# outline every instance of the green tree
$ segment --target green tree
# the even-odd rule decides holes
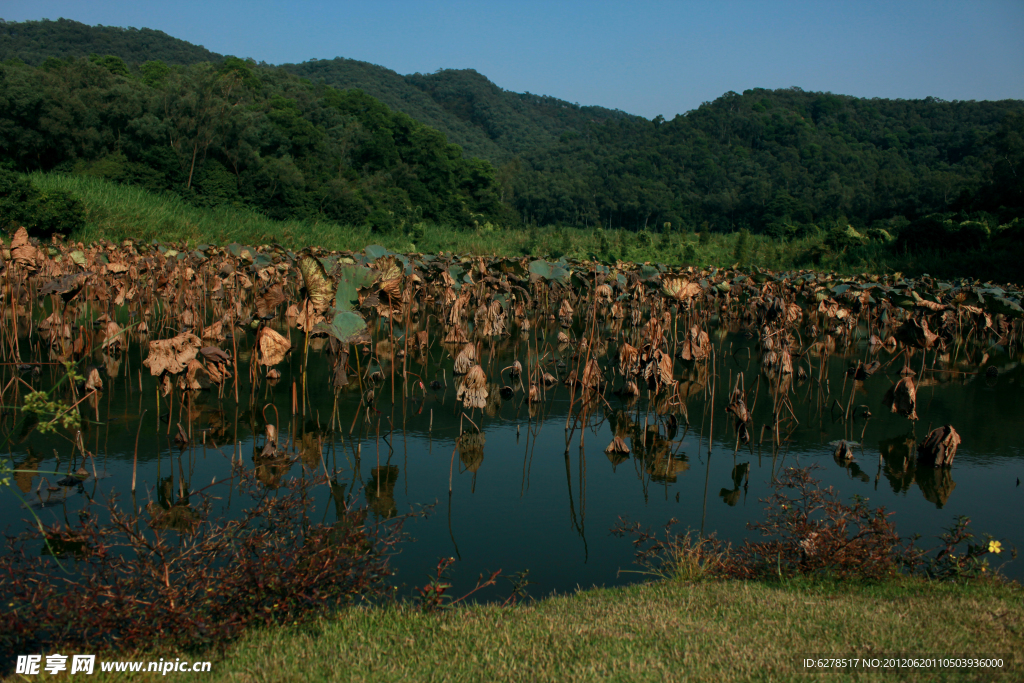
[[[65,192],[57,191],[44,193],[35,188],[29,181],[19,177],[16,173],[0,167],[0,229],[12,234],[18,227],[25,227],[32,236],[45,237],[57,232],[68,234],[84,226],[84,209],[80,202]]]

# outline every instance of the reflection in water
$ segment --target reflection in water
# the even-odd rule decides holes
[[[733,467],[731,475],[733,483],[733,489],[721,488],[719,495],[728,506],[735,506],[741,497],[741,492],[745,493],[749,485],[750,462],[738,463]]]
[[[907,492],[916,480],[926,500],[934,503],[939,510],[946,505],[956,485],[952,477],[952,470],[948,467],[938,467],[918,466],[917,457],[917,442],[912,432],[905,435],[879,441],[881,456],[884,462],[883,470],[895,493]]]
[[[257,479],[268,489],[273,490],[281,487],[283,477],[291,468],[293,462],[288,456],[280,457],[261,457],[257,454],[254,458],[254,466]]]
[[[952,472],[950,468],[942,467],[938,468],[920,467],[917,471],[916,476],[917,482],[927,500],[934,503],[939,510],[947,503],[956,485],[952,477]]]
[[[32,488],[32,481],[35,474],[31,471],[38,469],[43,459],[36,455],[31,448],[28,448],[26,457],[20,461],[15,463],[13,469],[17,471],[13,476],[15,483],[23,494],[28,494]]]
[[[306,467],[314,471],[322,466],[322,441],[323,437],[315,430],[315,425],[307,425],[307,430],[302,437],[299,446],[301,460]]]
[[[394,517],[397,513],[397,505],[394,492],[399,474],[399,468],[395,465],[388,465],[372,468],[371,476],[367,481],[364,489],[367,501],[371,509],[379,516],[385,518]]]
[[[163,530],[170,529],[178,531],[189,531],[202,520],[202,515],[190,506],[188,491],[179,478],[179,490],[175,491],[174,477],[171,475],[160,479],[157,488],[157,501],[147,503],[146,510],[150,516],[149,525],[152,529]]]
[[[631,562],[630,549],[606,538],[606,518],[623,514],[655,526],[674,516],[736,542],[760,515],[760,505],[736,510],[746,499],[770,495],[768,482],[786,467],[829,463],[824,478],[844,496],[869,491],[867,464],[877,485],[883,473],[895,494],[907,493],[916,481],[925,499],[954,513],[986,509],[984,483],[964,477],[956,500],[951,470],[918,467],[916,437],[903,416],[876,408],[887,387],[896,383],[904,358],[880,344],[868,348],[868,335],[890,336],[874,322],[835,332],[836,321],[808,310],[808,323],[787,327],[794,373],[779,372],[778,348],[765,348],[765,339],[742,334],[749,325],[717,307],[714,321],[702,316],[700,306],[679,306],[660,328],[634,323],[632,313],[653,283],[630,279],[621,317],[592,327],[579,323],[565,330],[569,342],[557,344],[560,290],[541,291],[534,306],[524,296],[535,289],[523,278],[510,310],[511,336],[487,337],[469,320],[453,326],[435,314],[370,322],[369,341],[350,349],[318,352],[325,338],[310,338],[307,358],[302,331],[273,319],[268,323],[290,339],[295,351],[278,365],[280,383],[254,385],[245,365],[257,366],[252,329],[228,323],[219,344],[238,370],[223,387],[185,392],[175,383],[159,395],[159,379],[138,368],[147,338],[135,334],[120,354],[110,347],[95,356],[105,389],[80,404],[88,421],[82,428],[106,489],[127,491],[139,429],[138,485],[156,501],[148,510],[154,524],[190,524],[198,504],[188,508],[189,483],[206,486],[251,448],[255,473],[271,494],[291,478],[326,472],[332,482],[310,506],[334,504],[339,519],[350,502],[382,519],[396,516],[399,507],[433,502],[449,486],[448,513],[409,529],[420,542],[395,562],[413,578],[440,553],[466,556],[466,574],[474,576],[515,544],[516,569],[551,570],[539,592],[585,583],[630,580],[614,573]],[[977,469],[980,458],[1016,458],[1020,419],[1002,406],[1011,403],[1024,375],[1014,362],[1003,363],[996,374],[966,381],[979,357],[937,360],[952,369],[935,374],[936,351],[916,351],[913,360],[919,429],[952,422],[963,435],[965,452],[956,467]],[[673,384],[652,395],[632,365],[621,371],[618,350],[628,343],[641,355],[657,332],[674,359]],[[456,356],[468,343],[487,379],[485,404],[469,415],[482,430],[464,431],[453,370]],[[34,451],[13,445],[17,468],[57,469],[50,452],[72,453],[73,435],[39,436],[30,421],[13,439],[31,438]],[[608,390],[585,396],[563,382],[596,356]],[[745,378],[743,397],[749,420],[736,423],[724,415],[741,372]],[[919,515],[900,533],[931,532],[927,525],[948,522],[944,514]],[[56,500],[85,500],[81,487],[51,487]],[[42,378],[23,370],[24,381],[45,389],[56,376],[42,364]],[[20,492],[38,491],[39,478],[26,473],[12,477]],[[872,502],[906,510],[904,496],[877,496]],[[149,316],[154,340],[168,337],[156,310]],[[179,422],[190,437],[180,450],[171,444]],[[713,478],[727,507],[707,504]],[[282,430],[265,456],[267,422]],[[214,306],[213,320],[234,307],[229,296]],[[458,344],[447,354],[441,341],[457,332]],[[645,309],[642,317],[660,321],[665,309]],[[992,418],[1009,427],[996,430],[980,427]],[[829,336],[819,343],[814,325],[827,326]],[[218,511],[233,514],[230,491]],[[587,471],[586,455],[599,458],[601,466]],[[478,482],[486,444],[489,470]],[[698,462],[705,476],[682,476]],[[522,375],[513,380],[509,371],[518,359]],[[173,477],[167,477],[167,450],[172,452]],[[588,501],[592,534],[584,534]],[[472,277],[479,289],[498,288]],[[0,509],[10,519],[17,511],[10,506]],[[616,438],[624,448],[604,450]],[[805,294],[824,294],[816,283]],[[639,389],[620,393],[631,381]],[[303,376],[317,378],[304,388]],[[372,406],[362,399],[373,391]]]
[[[884,472],[892,487],[893,493],[902,493],[909,489],[915,478],[916,462],[914,456],[916,449],[916,440],[912,432],[907,434],[878,441],[881,455],[884,460]]]
[[[457,445],[459,452],[460,461],[465,469],[476,474],[483,462],[484,456],[483,450],[486,439],[483,433],[472,431],[466,431],[457,440]]]

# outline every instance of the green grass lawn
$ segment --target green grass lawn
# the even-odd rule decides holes
[[[220,654],[163,653],[164,658],[213,659],[211,674],[201,674],[203,681],[749,681],[1024,680],[1024,592],[1019,585],[927,583],[916,579],[876,584],[807,581],[777,583],[714,581],[691,584],[667,581],[616,589],[593,589],[517,607],[470,605],[439,614],[425,614],[404,606],[353,608],[309,625],[252,632]],[[925,655],[1004,655],[1006,666],[1003,672],[929,669],[902,675],[894,672],[835,672],[810,676],[798,667],[799,654],[867,658],[899,653]],[[149,680],[159,677],[150,674],[118,680]],[[171,673],[171,677],[201,676]]]

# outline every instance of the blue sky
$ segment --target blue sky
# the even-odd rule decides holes
[[[475,68],[503,89],[549,95],[573,102],[610,107],[651,118],[659,114],[672,118],[732,90],[790,87],[860,96],[914,99],[933,96],[949,100],[1024,99],[1024,0],[916,1],[702,2],[673,1],[587,2],[516,0],[463,2],[448,0],[329,2],[225,1],[1,0],[0,17],[9,21],[63,17],[89,24],[154,28],[220,53],[279,63],[340,56],[376,63],[404,74],[450,68]]]

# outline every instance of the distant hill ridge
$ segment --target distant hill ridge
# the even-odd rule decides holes
[[[0,18],[0,61],[19,59],[32,66],[40,66],[48,57],[86,57],[92,54],[115,55],[132,65],[159,59],[170,65],[187,65],[205,61],[220,62],[223,56],[157,30],[88,25],[64,18],[55,21],[45,20],[21,22],[7,22]]]
[[[460,145],[466,154],[498,163],[557,143],[564,134],[581,134],[588,124],[635,117],[624,112],[593,106],[580,106],[551,97],[505,91],[474,70],[443,70],[433,74],[401,75],[389,69],[365,62],[340,57],[279,66],[292,74],[341,89],[358,88],[387,105],[443,132],[450,141]],[[39,66],[49,57],[86,57],[93,54],[118,56],[130,66],[158,60],[171,65],[187,65],[202,62],[223,62],[224,56],[157,30],[88,25],[67,19],[20,22],[0,22],[0,61],[19,59],[30,65]]]

